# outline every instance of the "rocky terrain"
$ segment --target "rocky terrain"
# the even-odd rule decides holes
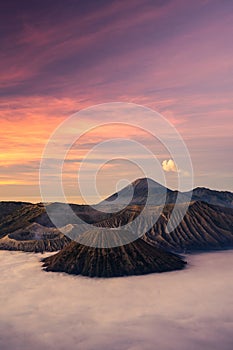
[[[233,193],[226,191],[222,191],[212,190],[207,188],[203,188],[199,187],[195,188],[191,191],[184,192],[180,192],[169,189],[151,179],[146,178],[138,179],[118,192],[113,194],[107,198],[102,202],[98,205],[108,205],[115,202],[119,204],[130,203],[130,205],[145,205],[146,202],[151,205],[160,205],[164,203],[169,204],[174,204],[177,198],[179,192],[179,203],[185,203],[191,197],[191,201],[202,201],[211,204],[226,207],[233,208]],[[149,198],[147,198],[148,192],[149,187]]]
[[[62,249],[72,241],[67,237],[61,233],[58,229],[52,228],[48,228],[40,225],[35,222],[27,227],[22,229],[17,230],[12,233],[7,235],[0,239],[0,250],[15,250],[29,252],[43,252],[47,251],[50,252],[57,251]]]
[[[201,187],[196,187],[192,192],[192,200],[198,200],[206,202],[210,204],[226,207],[233,208],[233,193],[232,193],[228,191],[221,191],[211,190],[207,188]],[[184,193],[187,195],[188,193],[189,192]]]
[[[148,274],[149,273],[170,271],[184,268],[186,263],[179,256],[162,250],[152,246],[141,239],[138,239],[126,245],[110,248],[99,248],[91,247],[74,242],[71,243],[60,252],[43,260],[43,266],[46,271],[62,272],[93,277],[113,277]],[[101,230],[98,230],[91,235],[95,235],[94,240],[96,236],[101,235]]]
[[[62,250],[60,252],[44,261],[46,270],[105,277],[155,272],[159,272],[182,268],[185,264],[180,257],[175,254],[233,248],[233,222],[232,193],[215,191],[200,188],[194,189],[192,200],[185,215],[176,228],[169,232],[167,228],[174,206],[178,192],[166,188],[150,179],[138,179],[118,193],[111,196],[99,204],[92,207],[85,205],[69,204],[75,215],[71,216],[69,210],[69,205],[61,203],[36,204],[16,202],[0,202],[0,249],[30,251],[37,252]],[[180,219],[184,206],[186,206],[187,194],[183,193],[177,206],[173,224]],[[112,246],[111,235],[103,234],[101,227],[110,230],[120,227],[123,233],[118,241],[119,237],[115,236]],[[89,232],[86,224],[77,224],[76,219],[77,217],[90,224],[94,225],[97,230]],[[58,228],[54,227],[46,211],[52,212],[58,222]],[[100,211],[105,206],[114,208],[113,213],[107,213]],[[144,205],[147,199],[148,183],[150,188],[149,205],[145,210]],[[122,203],[126,202],[131,198],[128,205],[121,207]],[[79,234],[79,243],[70,241],[76,239]],[[166,203],[164,207],[159,204],[165,199]],[[131,222],[131,227],[124,226]],[[106,242],[102,247],[101,242]]]
[[[174,206],[173,204],[168,204],[163,208],[162,213],[157,221],[158,212],[161,208],[157,206],[150,206],[145,213],[141,215],[137,222],[134,222],[142,210],[142,206],[130,206],[108,219],[96,224],[99,226],[106,227],[119,227],[131,222],[130,230],[138,235],[142,232],[146,232],[142,238],[151,244],[164,249],[175,252],[192,252],[202,250],[207,250],[224,249],[233,247],[233,210],[229,208],[225,208],[218,206],[211,205],[204,202],[196,201],[191,203],[184,217],[178,225],[173,231],[168,233],[166,228]],[[175,219],[177,221],[182,213],[182,204],[178,204]]]

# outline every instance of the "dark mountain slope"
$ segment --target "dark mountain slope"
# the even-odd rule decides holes
[[[44,205],[41,203],[36,204],[28,203],[17,204],[14,206],[12,202],[6,202],[5,207],[5,211],[7,214],[2,213],[2,217],[0,219],[0,238],[21,228],[25,228],[31,224],[35,222],[43,226],[50,227],[54,227],[54,225],[51,221],[47,214],[45,206],[50,210],[57,219],[60,227],[70,224],[76,223],[70,215],[68,209],[69,204],[57,203],[53,203]],[[103,213],[98,211],[87,205],[82,205],[70,204],[71,209],[83,220],[89,223],[99,222],[110,217],[113,214]],[[0,205],[0,211],[1,209],[1,203]]]
[[[165,229],[168,220],[171,214],[172,206],[165,207],[163,214],[153,228],[148,231],[144,238],[145,240],[162,248],[178,252],[190,252],[202,250],[207,250],[231,248],[233,247],[233,210],[225,208],[214,206],[204,202],[192,202],[186,214],[180,223],[171,233],[167,233]],[[179,218],[179,210],[176,217]]]
[[[226,191],[221,191],[211,190],[207,188],[196,187],[193,191],[192,195],[192,199],[195,200],[204,201],[210,204],[227,207],[233,208],[233,193]],[[188,192],[184,193],[188,195]]]
[[[229,208],[225,208],[208,204],[204,202],[192,202],[189,207],[184,217],[177,227],[170,233],[166,233],[166,228],[174,206],[173,204],[167,204],[163,209],[162,213],[156,223],[156,219],[160,208],[157,206],[150,206],[146,212],[141,215],[137,222],[134,221],[144,207],[140,206],[130,206],[108,219],[96,224],[103,227],[119,227],[125,225],[129,222],[133,222],[130,230],[135,233],[146,232],[143,239],[158,247],[168,250],[179,252],[203,250],[218,249],[233,247],[233,210]],[[175,224],[181,215],[183,204],[178,204],[177,211],[175,218]]]
[[[177,191],[168,190],[163,186],[150,179],[138,179],[130,186],[128,186],[120,191],[120,195],[115,194],[108,199],[93,208],[86,205],[80,205],[70,204],[72,210],[84,221],[94,224],[98,227],[108,227],[108,228],[121,226],[133,221],[142,211],[147,195],[147,186],[149,182],[150,192],[152,199],[151,203],[155,202],[159,204],[166,191],[166,204],[158,221],[154,224],[156,215],[160,211],[161,207],[157,205],[150,204],[145,213],[141,216],[138,222],[132,225],[131,230],[136,237],[137,233],[147,232],[143,238],[152,244],[165,249],[177,252],[229,248],[233,246],[233,229],[232,225],[233,219],[233,210],[231,207],[231,199],[233,194],[229,192],[221,192],[198,188],[194,190],[194,198],[204,198],[206,201],[193,201],[182,221],[174,231],[168,234],[166,230],[167,223],[173,209]],[[43,204],[37,204],[14,202],[0,202],[0,238],[13,233],[17,230],[21,229],[26,230],[32,223],[36,223],[48,228],[53,228],[54,226],[50,220]],[[70,215],[67,209],[68,205],[60,203],[46,204],[46,207],[57,217],[60,228],[71,224],[71,230],[67,230],[67,234],[77,232],[77,226],[75,221]],[[131,204],[120,210],[116,204],[116,213],[104,213],[98,210],[103,205],[114,206],[112,199],[117,195],[120,201],[125,201],[132,192],[132,188],[135,190]],[[178,204],[177,219],[181,214],[183,203]],[[79,231],[83,232],[86,230],[85,225],[78,225]],[[221,203],[222,206],[213,205],[206,202],[209,201],[216,203]],[[181,202],[188,197],[181,197]],[[230,207],[225,209],[223,205]]]
[[[99,248],[91,247],[74,242],[70,244],[60,252],[43,260],[43,266],[47,271],[62,272],[93,277],[113,277],[148,274],[149,273],[170,271],[184,268],[186,263],[177,255],[163,251],[157,248],[152,246],[141,239],[135,241],[126,245],[112,248]],[[101,233],[98,229],[93,235],[97,236]],[[89,240],[93,240],[91,236]]]
[[[9,207],[7,209],[8,213],[7,215],[2,215],[0,222],[0,238],[21,228],[24,228],[28,226],[33,222],[35,222],[36,217],[37,217],[43,213],[45,213],[45,209],[43,204],[38,204],[24,203],[20,204],[15,208],[12,207],[12,202],[9,202],[9,206],[7,201],[5,205]],[[0,208],[1,210],[1,206],[0,204]]]
[[[12,213],[13,212],[17,210],[22,208],[30,203],[25,202],[7,201],[1,201],[0,204],[0,220],[4,219],[6,217]]]

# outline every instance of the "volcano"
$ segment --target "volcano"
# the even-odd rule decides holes
[[[63,248],[68,242],[66,235],[73,239],[78,226],[78,232],[85,233],[86,225],[78,225],[68,211],[69,206],[77,216],[86,222],[100,228],[111,228],[122,227],[140,216],[137,223],[132,225],[130,229],[136,238],[140,237],[145,241],[158,248],[177,253],[233,248],[233,213],[232,202],[233,194],[229,192],[197,188],[193,190],[193,197],[185,216],[172,232],[167,232],[166,228],[172,214],[178,191],[173,191],[150,179],[141,178],[135,181],[129,186],[114,194],[99,204],[93,207],[87,205],[67,204],[62,203],[36,204],[16,202],[0,202],[0,249],[14,249],[36,251],[45,250],[55,250]],[[56,233],[56,239],[49,239],[47,235],[45,240],[24,239],[30,230],[34,230],[32,224],[41,225],[44,232]],[[177,206],[176,216],[178,220],[182,213],[182,206],[187,206],[187,195],[183,193]],[[101,206],[115,206],[115,198],[119,199],[116,209],[111,213],[101,212]],[[58,225],[57,232],[46,211],[48,207],[57,219]],[[149,204],[141,216],[142,211],[147,198],[148,182],[150,189]],[[166,203],[164,209],[159,203],[164,202],[164,195]],[[62,235],[59,229],[65,228]],[[124,201],[126,205],[120,207]],[[159,217],[155,219],[159,211]]]
[[[50,252],[57,251],[65,247],[69,243],[71,242],[71,239],[62,234],[58,229],[54,228],[48,228],[40,225],[35,222],[27,227],[22,229],[17,230],[10,234],[5,235],[4,237],[0,239],[0,250],[16,250],[28,252],[43,252],[45,251]]]
[[[113,194],[100,203],[99,204],[100,207],[106,205],[130,205],[145,205],[145,204],[157,206],[166,203],[175,203],[177,197],[178,191],[174,191],[169,189],[155,181],[151,179],[147,178],[141,178],[136,180],[129,185],[125,187],[120,191]],[[180,193],[179,202],[188,202],[188,196],[184,194]]]
[[[110,205],[114,204],[119,205],[123,204],[134,205],[143,205],[147,204],[155,206],[165,204],[174,204],[177,199],[177,195],[179,194],[178,203],[185,203],[189,201],[191,196],[191,201],[200,201],[219,206],[233,208],[233,193],[226,191],[222,191],[212,190],[207,188],[203,188],[199,187],[195,188],[191,191],[184,192],[180,192],[176,190],[172,190],[151,179],[147,178],[141,178],[136,180],[129,185],[117,192],[108,197],[98,205]]]
[[[46,271],[60,272],[64,272],[71,274],[93,277],[115,277],[135,275],[140,275],[152,273],[159,273],[163,272],[183,269],[187,263],[179,256],[172,253],[166,252],[151,245],[139,238],[136,240],[128,244],[116,247],[108,248],[98,248],[92,247],[75,242],[71,243],[58,253],[52,256],[43,259],[43,266]],[[90,234],[96,237],[90,237],[90,241],[101,235],[101,229],[98,229]]]

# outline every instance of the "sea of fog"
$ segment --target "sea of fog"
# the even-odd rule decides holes
[[[233,350],[233,251],[228,251],[190,255],[186,256],[188,267],[182,271],[133,277],[106,279],[94,279],[57,273],[48,273],[41,270],[40,255],[28,253],[0,251],[0,350],[7,350],[156,350]]]

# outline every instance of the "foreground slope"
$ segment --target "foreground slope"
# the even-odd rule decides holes
[[[141,239],[137,239],[136,241],[123,246],[108,248],[99,248],[91,247],[75,242],[71,243],[60,252],[43,260],[43,265],[46,271],[62,272],[93,277],[113,277],[148,274],[149,273],[170,271],[184,268],[186,263],[177,255],[163,251],[157,248],[152,246]],[[100,231],[97,230],[95,234],[100,234]]]

